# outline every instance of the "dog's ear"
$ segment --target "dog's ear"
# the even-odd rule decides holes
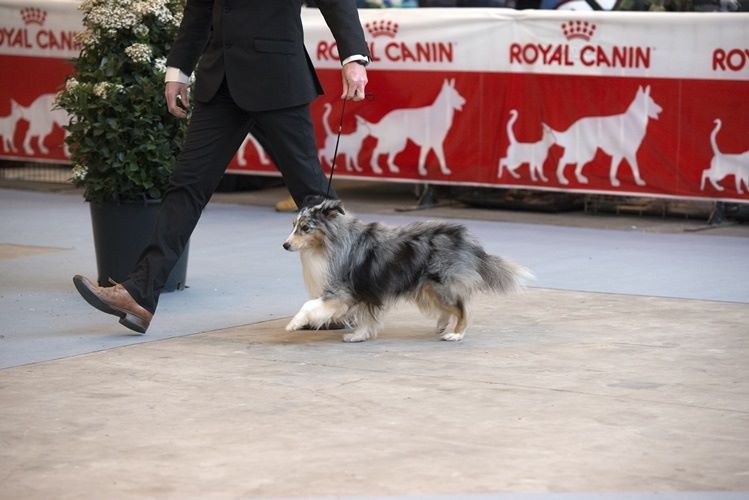
[[[335,199],[328,199],[319,204],[319,209],[321,213],[324,217],[330,218],[334,217],[338,215],[346,215],[342,205],[342,201]]]

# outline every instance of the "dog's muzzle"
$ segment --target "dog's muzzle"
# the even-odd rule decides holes
[[[283,248],[288,251],[291,251],[291,244],[288,242],[284,242],[283,244]]]

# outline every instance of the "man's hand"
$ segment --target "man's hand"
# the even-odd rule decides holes
[[[365,67],[354,61],[344,65],[342,69],[342,76],[343,90],[341,98],[349,100],[360,101],[365,98],[365,88],[368,81]]]
[[[166,83],[165,92],[165,96],[168,109],[171,114],[179,118],[187,118],[189,106],[190,105],[188,88],[187,84],[171,81]]]

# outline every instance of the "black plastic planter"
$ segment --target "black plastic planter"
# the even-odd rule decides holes
[[[92,222],[99,284],[103,286],[111,286],[110,278],[117,282],[125,281],[141,253],[148,243],[155,223],[160,203],[157,199],[135,202],[89,203]],[[166,292],[185,289],[189,245],[189,241],[182,255],[173,269],[162,292]]]

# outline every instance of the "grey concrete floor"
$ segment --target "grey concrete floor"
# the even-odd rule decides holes
[[[0,190],[0,371],[0,498],[196,498],[374,496],[538,498],[747,498],[749,487],[749,245],[745,228],[684,234],[692,222],[640,219],[570,216],[530,218],[505,212],[470,221],[460,209],[397,216],[376,200],[351,197],[350,206],[364,218],[397,223],[422,216],[459,217],[492,251],[530,266],[539,277],[529,290],[509,297],[479,297],[472,309],[472,325],[463,343],[441,343],[430,332],[432,323],[409,306],[400,306],[388,317],[381,338],[360,345],[342,344],[339,332],[284,333],[282,326],[304,299],[297,258],[279,249],[291,217],[269,209],[282,190],[219,197],[196,229],[188,274],[189,290],[166,295],[147,336],[131,336],[112,320],[81,303],[69,281],[73,273],[95,270],[86,208],[78,195]]]

